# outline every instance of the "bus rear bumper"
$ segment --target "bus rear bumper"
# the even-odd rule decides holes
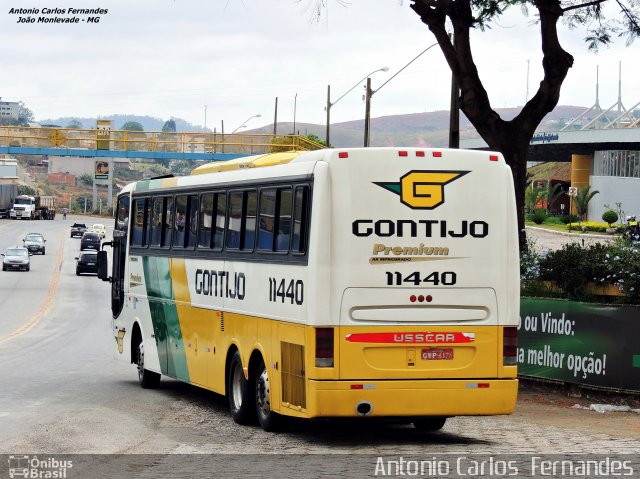
[[[485,415],[498,415],[511,414],[515,409],[518,387],[518,380],[514,378],[501,379],[473,380],[414,380],[392,381],[309,381],[307,417],[355,417],[359,416],[396,417]]]

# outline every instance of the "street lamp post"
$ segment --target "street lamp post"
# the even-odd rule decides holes
[[[230,133],[232,134],[236,133],[240,128],[242,128],[246,127],[246,123],[247,123],[252,119],[261,117],[261,114],[257,114],[250,117],[244,121],[234,130]]]
[[[332,106],[333,106],[343,98],[349,93],[363,81],[375,73],[381,71],[386,72],[390,69],[386,66],[375,70],[368,74],[360,80],[346,92],[335,101],[333,102],[330,101],[330,85],[327,86],[327,101],[326,110],[327,114],[326,129],[326,133],[325,140],[328,148],[330,145],[330,110]]]
[[[439,43],[434,43],[421,52],[399,70],[378,88],[372,91],[370,78],[367,78],[366,94],[365,101],[365,114],[364,137],[364,147],[369,147],[370,143],[370,109],[371,97],[400,73],[421,56]]]

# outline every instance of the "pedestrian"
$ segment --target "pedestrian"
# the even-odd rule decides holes
[[[63,220],[66,220],[68,211],[68,210],[65,206],[62,211],[63,215]]]

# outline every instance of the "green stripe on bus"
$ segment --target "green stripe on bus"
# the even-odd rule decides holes
[[[636,368],[640,368],[640,354],[635,354],[637,355],[633,355],[632,363],[632,367]]]
[[[143,263],[147,293],[153,326],[156,336],[158,351],[162,373],[183,381],[190,382],[183,340],[173,293],[170,272],[170,262],[169,258],[149,257],[143,257]]]

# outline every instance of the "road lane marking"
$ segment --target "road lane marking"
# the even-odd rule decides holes
[[[54,305],[59,282],[64,254],[65,235],[61,235],[60,247],[59,247],[51,281],[43,303],[31,319],[30,319],[14,331],[4,336],[0,336],[0,344],[8,341],[28,332],[32,329],[50,312]]]

